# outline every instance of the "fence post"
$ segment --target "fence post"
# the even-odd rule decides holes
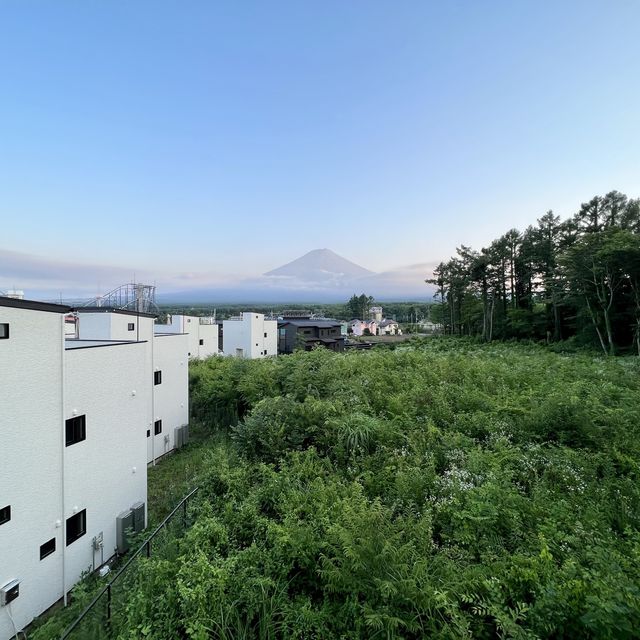
[[[107,621],[108,625],[110,625],[111,619],[111,603],[112,605],[111,596],[111,584],[110,582],[107,586]]]
[[[183,528],[186,529],[187,523],[187,498],[185,498],[183,502]]]

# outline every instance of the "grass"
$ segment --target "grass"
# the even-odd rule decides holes
[[[196,423],[191,423],[190,430],[190,443],[180,450],[167,456],[155,465],[148,467],[148,529],[158,524],[187,493],[197,486],[203,471],[206,467],[205,460],[209,453],[221,436],[215,434]]]

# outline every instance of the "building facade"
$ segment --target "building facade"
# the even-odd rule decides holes
[[[240,317],[223,320],[222,345],[224,355],[253,359],[277,355],[278,349],[277,329],[278,325],[277,321],[265,319],[263,314],[252,312],[243,312]]]
[[[292,353],[296,349],[310,350],[316,346],[322,346],[335,351],[344,351],[345,337],[342,332],[342,324],[338,321],[306,319],[284,319],[278,322],[278,352],[284,354]]]
[[[84,571],[98,566],[115,552],[116,540],[116,518],[136,504],[146,505],[147,467],[144,429],[150,418],[151,392],[144,360],[145,341],[101,340],[65,341],[65,317],[68,307],[0,297],[0,383],[3,389],[0,405],[3,462],[0,466],[0,590],[10,602],[0,607],[0,638],[9,638],[67,593]]]
[[[168,316],[167,323],[155,323],[155,334],[175,333],[188,335],[188,356],[192,359],[204,359],[219,354],[219,325],[210,317],[202,317],[175,314]]]
[[[68,592],[85,570],[97,568],[123,548],[122,535],[118,536],[118,517],[133,517],[137,531],[146,524],[147,466],[184,442],[188,431],[188,387],[189,333],[155,333],[154,315],[108,308],[78,308],[0,297],[0,434],[3,454],[0,469],[0,601],[12,600],[0,608],[0,640],[11,637]]]

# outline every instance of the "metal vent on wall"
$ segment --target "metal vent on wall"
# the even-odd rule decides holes
[[[4,606],[9,604],[19,596],[19,588],[20,582],[16,578],[0,587],[0,606]]]

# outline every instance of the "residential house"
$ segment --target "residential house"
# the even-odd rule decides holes
[[[373,335],[377,335],[379,330],[378,323],[374,320],[365,320],[353,319],[348,323],[348,328],[354,336]]]
[[[277,355],[278,351],[277,342],[277,321],[264,318],[264,314],[252,312],[243,312],[240,316],[223,321],[222,343],[223,355],[254,359]]]
[[[379,326],[379,335],[402,335],[402,331],[399,325],[395,320],[389,319],[383,319]]]
[[[343,351],[345,344],[345,336],[342,332],[342,323],[333,320],[305,318],[295,319],[284,318],[278,321],[278,353],[289,354],[298,348],[310,351],[315,346],[322,346],[335,351]]]

